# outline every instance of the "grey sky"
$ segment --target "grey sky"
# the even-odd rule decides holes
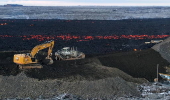
[[[170,6],[170,0],[0,0],[0,5],[9,4],[20,4],[28,6],[76,6],[80,5],[85,6],[93,6],[91,5],[98,6]]]

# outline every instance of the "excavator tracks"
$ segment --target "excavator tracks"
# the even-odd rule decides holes
[[[26,69],[39,68],[39,69],[44,67],[40,64],[27,64],[25,65],[18,65],[19,69]]]

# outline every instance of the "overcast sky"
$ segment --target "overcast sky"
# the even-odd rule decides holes
[[[170,0],[0,0],[0,5],[9,4],[21,4],[25,6],[80,6],[78,5],[83,6],[170,6]]]

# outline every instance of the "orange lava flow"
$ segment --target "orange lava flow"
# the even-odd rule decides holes
[[[0,35],[0,37],[1,39],[6,38],[16,37],[20,37],[24,40],[30,40],[35,39],[39,41],[54,40],[63,40],[67,41],[72,40],[76,40],[78,42],[84,41],[88,41],[96,39],[132,39],[136,40],[143,39],[158,39],[170,37],[170,35],[118,35],[102,36],[84,36],[72,35],[68,34],[66,35],[15,35],[17,36],[13,35]]]

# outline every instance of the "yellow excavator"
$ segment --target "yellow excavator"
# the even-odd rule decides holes
[[[19,69],[24,69],[39,68],[43,68],[43,67],[35,56],[40,50],[48,48],[48,53],[46,58],[44,59],[49,60],[49,63],[47,64],[52,64],[53,62],[52,57],[51,59],[52,54],[52,50],[54,46],[54,41],[52,40],[50,41],[46,41],[45,43],[41,44],[38,45],[34,47],[30,53],[16,54],[14,54],[13,62],[19,65]]]

